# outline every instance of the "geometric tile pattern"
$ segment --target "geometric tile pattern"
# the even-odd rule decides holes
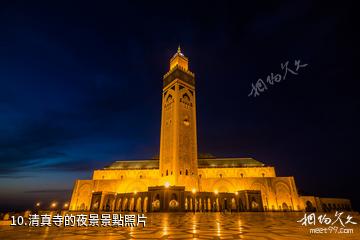
[[[148,213],[144,214],[147,218],[145,227],[124,228],[120,227],[63,227],[59,228],[55,227],[28,227],[24,226],[18,227],[0,226],[0,240],[18,240],[25,239],[29,240],[42,239],[67,240],[94,239],[116,240],[125,239],[233,239],[270,240],[311,239],[333,239],[360,240],[360,218],[358,214],[352,213],[353,219],[358,225],[346,225],[347,228],[353,228],[354,233],[348,234],[337,234],[333,233],[309,234],[309,227],[303,226],[298,222],[304,215],[304,213],[200,213]]]

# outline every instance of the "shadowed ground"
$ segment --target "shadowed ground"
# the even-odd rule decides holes
[[[345,228],[352,228],[354,232],[349,234],[330,233],[314,234],[309,233],[310,227],[301,225],[298,221],[304,216],[304,213],[228,213],[224,214],[218,213],[147,213],[146,227],[123,228],[121,227],[68,227],[64,228],[50,227],[16,227],[4,226],[0,227],[0,240],[15,239],[59,239],[63,240],[68,239],[102,239],[106,240],[127,239],[235,239],[268,239],[266,240],[278,239],[360,239],[359,214],[351,213],[353,217],[352,221],[358,223],[357,225],[347,224]],[[327,227],[327,225],[318,223],[314,227]],[[334,219],[333,213],[327,215]],[[334,226],[342,227],[337,222]],[[320,217],[320,212],[315,215]]]

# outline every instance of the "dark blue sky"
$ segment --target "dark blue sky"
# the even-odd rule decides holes
[[[357,178],[359,162],[360,98],[358,93],[359,79],[355,79],[358,44],[355,25],[355,11],[352,2],[323,3],[310,1],[288,2],[283,1],[219,2],[119,1],[93,2],[89,1],[1,2],[0,8],[0,210],[30,206],[36,201],[68,200],[75,178],[90,178],[94,168],[100,168],[115,160],[150,158],[158,154],[159,142],[162,76],[168,69],[169,60],[181,43],[184,54],[190,58],[190,69],[196,74],[199,151],[221,156],[253,157],[269,165],[275,166],[279,175],[293,175],[302,193],[351,198],[355,205],[360,200],[354,189]],[[248,97],[252,84],[271,73],[281,72],[280,63],[297,60],[309,65],[299,70],[298,76],[288,74],[287,79],[270,87],[257,98]]]

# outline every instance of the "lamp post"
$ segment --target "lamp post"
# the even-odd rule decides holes
[[[39,202],[38,201],[35,205],[35,210],[38,212],[40,209],[41,203]]]
[[[218,203],[217,198],[218,192],[217,188],[215,191],[214,189],[215,199],[215,203],[214,201],[215,205],[215,210],[214,208],[215,212],[218,210],[217,201]]]
[[[57,204],[57,202],[52,202],[50,206],[51,211],[52,209],[56,210]]]
[[[235,199],[235,203],[237,211],[238,213],[239,211],[239,202],[237,197]],[[238,195],[238,191],[236,191],[235,194],[235,196],[239,196]]]
[[[163,207],[164,205],[163,209],[165,212],[166,204],[166,198],[167,190],[170,186],[170,184],[171,183],[167,182],[163,185],[165,186],[164,196]]]
[[[193,187],[192,192],[194,196],[194,215],[196,211],[196,189],[194,188]]]

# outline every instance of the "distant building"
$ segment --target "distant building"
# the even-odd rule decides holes
[[[159,159],[155,159],[131,161],[118,161],[103,169],[94,171],[92,180],[77,180],[74,187],[69,210],[78,211],[136,211],[140,212],[157,211],[299,211],[307,210],[311,211],[320,210],[351,209],[350,201],[346,199],[322,199],[311,196],[307,197],[299,197],[293,177],[277,177],[274,168],[251,158],[216,158],[210,155],[198,158],[197,145],[195,76],[188,68],[188,61],[179,48],[176,54],[171,58],[169,71],[164,75],[163,82],[160,150]]]

